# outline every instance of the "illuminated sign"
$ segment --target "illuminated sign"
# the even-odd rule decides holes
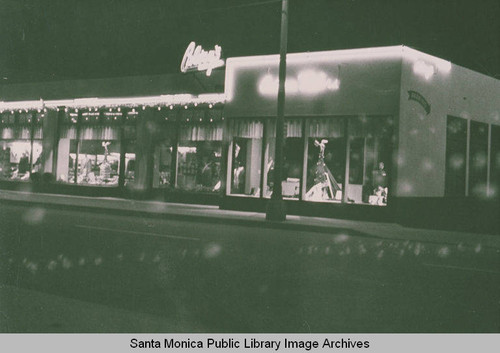
[[[430,64],[426,64],[423,60],[417,60],[413,65],[413,72],[416,74],[423,76],[427,80],[428,80],[435,74],[435,70],[434,66]]]
[[[215,45],[214,49],[207,51],[202,48],[201,45],[197,45],[193,40],[188,46],[183,57],[180,68],[181,72],[185,73],[189,71],[206,71],[206,75],[210,76],[214,68],[220,67],[224,66],[224,61],[225,60],[221,59],[222,51],[221,47],[219,45]]]
[[[329,77],[325,72],[308,69],[300,71],[296,77],[287,77],[285,84],[285,90],[286,94],[295,95],[293,94],[312,95],[316,95],[328,91],[333,91],[339,89],[340,84],[339,80]],[[274,76],[270,74],[266,74],[258,83],[258,89],[260,93],[265,96],[276,96],[278,92],[279,81],[277,76]]]
[[[430,114],[431,107],[430,106],[430,105],[423,96],[419,93],[415,91],[410,90],[409,92],[408,90],[408,96],[409,94],[408,100],[412,100],[417,102],[418,103],[423,107],[427,114],[427,115]]]

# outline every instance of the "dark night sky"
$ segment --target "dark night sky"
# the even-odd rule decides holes
[[[60,0],[0,0],[0,83],[65,79],[107,77],[178,72],[181,58],[188,43],[193,39],[207,48],[217,44],[222,46],[225,57],[279,53],[280,1],[258,0],[110,0],[93,1]],[[289,52],[298,52],[404,44],[463,66],[500,78],[500,1],[494,0],[289,0]]]

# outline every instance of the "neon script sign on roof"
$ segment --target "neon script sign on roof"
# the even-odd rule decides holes
[[[220,67],[224,66],[224,61],[221,57],[222,51],[221,47],[219,45],[215,45],[214,49],[207,51],[202,48],[201,45],[197,45],[193,40],[188,46],[183,57],[180,68],[181,72],[185,73],[189,71],[206,71],[206,75],[210,76],[214,68]]]

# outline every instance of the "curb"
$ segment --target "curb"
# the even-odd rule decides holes
[[[140,207],[141,202],[147,203],[147,201],[140,201],[135,206],[133,200],[117,199],[96,199],[78,196],[74,196],[47,194],[33,194],[14,192],[0,193],[0,202],[16,205],[35,205],[39,207],[49,207],[53,209],[68,209],[128,216],[143,217],[150,217],[184,221],[195,221],[216,224],[236,225],[249,227],[310,232],[334,235],[346,234],[350,236],[392,241],[411,241],[432,244],[455,245],[462,243],[476,243],[482,239],[492,244],[485,246],[493,248],[500,249],[500,238],[493,235],[470,234],[466,233],[451,240],[447,235],[448,239],[440,237],[433,239],[419,239],[415,232],[422,231],[442,232],[443,231],[409,228],[403,227],[404,231],[413,232],[415,234],[400,235],[382,234],[374,234],[366,231],[354,229],[348,226],[336,225],[303,223],[299,220],[288,220],[284,222],[267,221],[263,214],[254,219],[255,213],[250,216],[243,211],[241,215],[236,211],[229,211],[234,214],[218,214],[219,208],[213,208],[212,214],[202,214],[201,210],[208,207],[196,205],[186,205],[184,209],[189,212],[176,211],[172,209],[152,210],[139,209],[131,207]],[[83,203],[89,199],[101,203],[100,205],[76,204]],[[110,202],[125,204],[123,208],[110,206]],[[35,197],[43,197],[47,195],[47,201],[36,200]],[[160,203],[164,207],[168,207],[169,203]],[[464,237],[468,238],[464,242]]]

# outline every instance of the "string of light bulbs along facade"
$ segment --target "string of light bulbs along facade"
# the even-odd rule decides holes
[[[222,208],[263,211],[273,192],[276,144],[276,104],[278,89],[278,55],[223,58],[220,46],[206,50],[192,41],[184,54],[178,75],[172,75],[5,85],[0,85],[1,136],[2,151],[0,187],[20,190],[30,184],[44,191],[108,196],[135,197],[140,194],[162,200],[215,204]],[[459,215],[465,212],[489,229],[497,227],[492,215],[498,208],[493,201],[499,197],[500,175],[500,84],[498,80],[404,46],[384,47],[287,54],[285,121],[281,190],[289,213],[333,217],[358,218],[409,223],[424,219],[430,222],[443,222],[440,209],[450,210],[444,221],[447,226],[460,227]]]

